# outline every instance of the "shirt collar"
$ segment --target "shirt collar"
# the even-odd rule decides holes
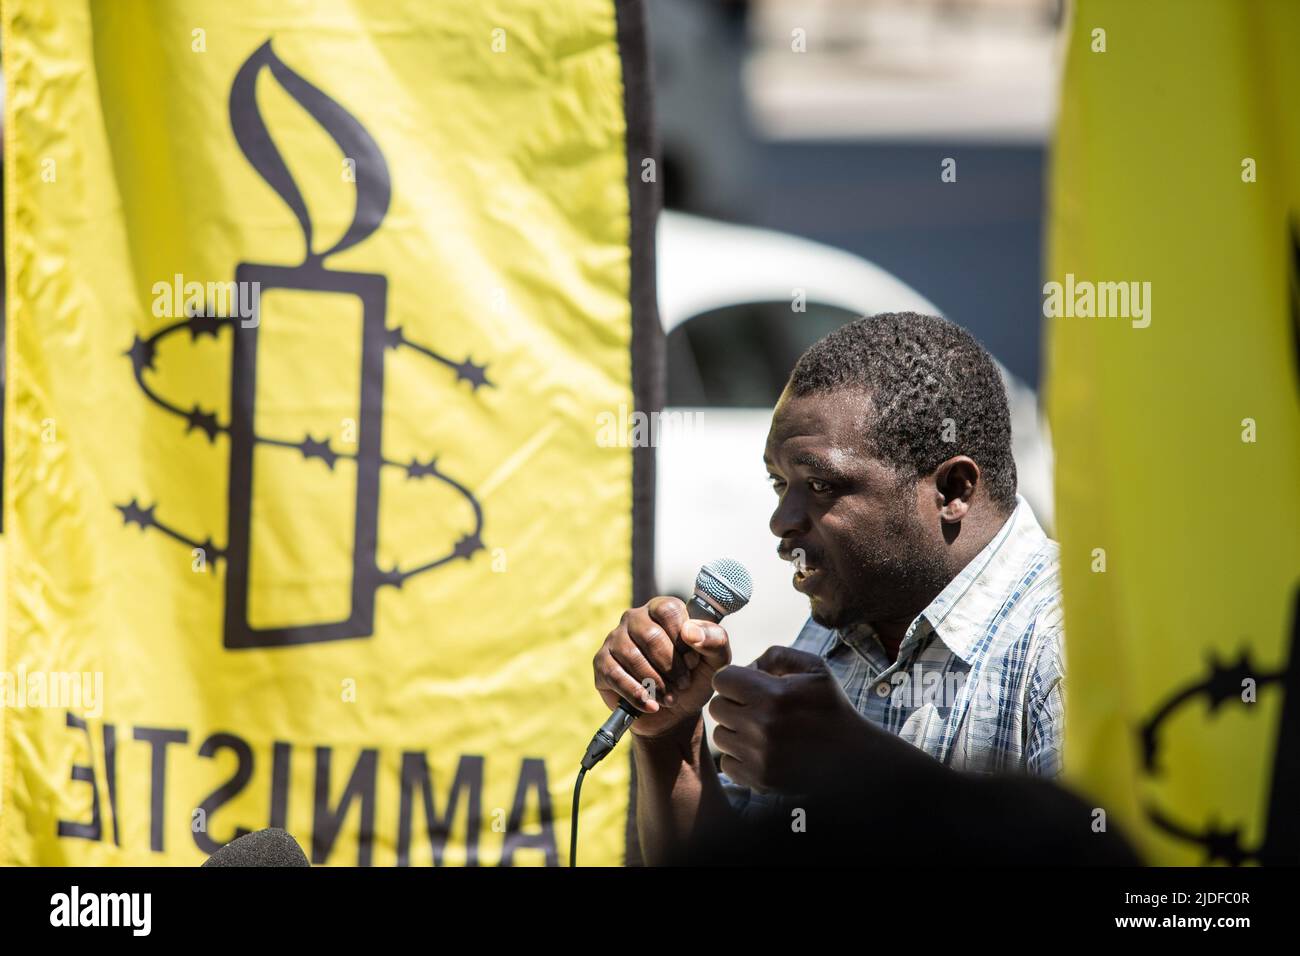
[[[989,623],[1015,590],[1030,556],[1041,548],[1047,539],[1026,501],[1017,494],[1015,508],[991,541],[955,576],[910,625],[900,648],[900,661],[905,648],[916,642],[921,625],[927,624],[953,653],[966,663],[973,665]],[[835,632],[836,639],[863,651],[875,641],[874,629],[862,622]]]
[[[980,650],[979,645],[999,609],[1010,599],[1023,576],[1029,558],[1047,542],[1046,536],[1027,502],[1017,494],[1015,508],[994,537],[921,613],[949,649],[968,664],[973,664]]]

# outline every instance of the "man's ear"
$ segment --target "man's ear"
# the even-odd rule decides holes
[[[937,494],[943,499],[938,513],[944,523],[958,523],[966,517],[981,477],[980,469],[976,462],[968,456],[956,456],[945,461],[939,465],[934,474],[934,480]]]

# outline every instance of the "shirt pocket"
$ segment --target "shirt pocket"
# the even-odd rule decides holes
[[[1013,716],[1002,712],[992,719],[973,713],[969,708],[955,731],[948,764],[954,769],[975,773],[998,773],[1016,769],[1022,760],[1018,737],[1019,722]]]
[[[899,736],[935,758],[939,756],[945,729],[951,713],[951,707],[937,705],[931,702],[926,702],[917,707],[906,719],[899,731]]]

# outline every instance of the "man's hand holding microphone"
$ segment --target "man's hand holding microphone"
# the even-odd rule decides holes
[[[686,602],[672,596],[660,596],[624,613],[617,627],[608,634],[593,661],[595,687],[611,710],[628,700],[641,714],[631,725],[632,734],[653,738],[694,725],[712,695],[714,674],[731,662],[732,654],[728,634],[721,624],[689,617]]]
[[[708,628],[747,604],[753,592],[750,575],[743,565],[728,559],[716,559],[702,567],[696,578],[694,595],[686,602],[670,597],[656,598],[643,607],[625,612],[618,628],[609,635],[594,661],[597,688],[613,711],[591,741],[581,763],[584,772],[606,757],[636,718],[678,708],[679,692],[683,702],[694,700],[696,717],[707,699],[713,674],[731,660],[726,631]],[[690,713],[681,709],[671,716],[651,721],[636,736],[656,737],[678,728]],[[695,671],[703,667],[700,684],[695,683]]]

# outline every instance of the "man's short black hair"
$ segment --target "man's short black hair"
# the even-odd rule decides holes
[[[966,330],[940,317],[901,311],[860,318],[829,333],[803,353],[792,372],[788,388],[797,396],[855,387],[869,393],[878,416],[866,445],[873,454],[906,474],[929,475],[946,459],[966,454],[979,465],[992,502],[1009,512],[1014,506],[1018,478],[1011,448],[1010,416],[1004,382],[990,355]]]

